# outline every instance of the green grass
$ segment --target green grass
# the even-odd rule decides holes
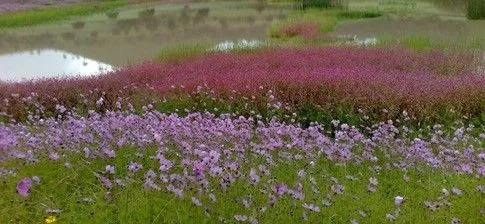
[[[185,197],[181,200],[166,191],[152,191],[143,189],[143,174],[149,169],[158,170],[158,161],[147,158],[153,154],[157,147],[147,147],[146,149],[122,148],[117,150],[118,156],[112,159],[87,160],[77,155],[68,155],[57,161],[42,162],[35,164],[23,164],[19,161],[6,164],[2,164],[2,168],[18,168],[18,176],[5,178],[0,183],[0,223],[41,223],[47,214],[44,210],[48,208],[58,208],[64,210],[58,217],[58,223],[215,223],[221,218],[234,223],[233,214],[255,215],[261,223],[301,223],[303,210],[299,201],[295,205],[288,195],[279,200],[274,207],[269,207],[265,213],[259,213],[258,208],[266,205],[269,196],[259,192],[247,182],[239,181],[224,192],[215,187],[217,203],[211,203],[205,195],[199,197],[210,213],[210,218],[204,214],[204,208],[194,206],[189,198],[197,192],[186,191]],[[458,217],[462,223],[484,223],[485,216],[479,216],[480,208],[485,205],[479,198],[484,197],[474,188],[485,181],[471,176],[452,174],[421,167],[407,171],[411,182],[406,183],[403,179],[403,172],[393,169],[376,173],[367,169],[372,164],[350,165],[339,165],[323,159],[316,161],[315,168],[309,168],[301,162],[280,162],[270,170],[275,182],[284,182],[291,186],[297,182],[297,171],[305,167],[315,178],[321,193],[312,193],[308,179],[303,181],[305,196],[305,202],[318,204],[323,209],[321,213],[308,213],[309,223],[349,223],[352,218],[362,223],[386,223],[385,213],[393,213],[396,208],[393,202],[395,196],[401,195],[407,199],[401,207],[401,214],[398,218],[398,223],[449,223],[453,217]],[[135,174],[133,183],[125,187],[113,187],[111,200],[105,199],[106,192],[92,172],[103,170],[106,164],[116,165],[116,177],[123,177],[126,173],[126,166],[131,160],[144,164],[143,170]],[[433,213],[424,206],[424,201],[436,201],[441,194],[441,188],[450,189],[457,186],[465,193],[461,196],[450,196],[451,207],[442,207]],[[41,184],[33,186],[31,195],[24,199],[15,193],[15,185],[21,177],[37,175],[41,178]],[[330,191],[330,177],[336,177],[345,187],[345,195],[333,196],[334,204],[329,207],[322,206],[321,201]],[[369,177],[376,177],[380,183],[375,193],[366,192]],[[251,197],[255,206],[248,209],[244,207],[240,201],[242,197]],[[358,212],[359,208],[367,212],[368,217],[362,218]],[[87,197],[94,199],[94,203],[86,203],[81,200]],[[135,152],[141,152],[146,155],[142,158],[135,156]],[[72,168],[64,168],[64,162],[71,162]],[[346,175],[352,175],[359,180],[347,180]],[[242,172],[246,172],[249,167],[243,166]],[[263,176],[261,182],[267,181],[268,177]],[[259,158],[253,158],[255,163],[260,162]]]
[[[114,1],[107,1],[88,3],[79,4],[64,6],[53,7],[34,9],[30,10],[6,13],[0,14],[0,28],[11,28],[18,27],[29,26],[52,22],[62,20],[68,19],[73,16],[84,16],[96,13],[108,11],[122,6],[128,3],[124,0],[116,0]]]
[[[157,55],[156,60],[166,62],[170,62],[183,60],[187,60],[193,57],[199,56],[203,55],[207,53],[207,49],[210,48],[210,44],[202,44],[199,43],[195,44],[187,44],[175,45],[167,46],[161,49],[160,53]]]
[[[408,37],[402,41],[402,45],[407,48],[410,49],[418,50],[419,51],[428,50],[432,48],[433,42],[431,39],[432,38],[421,36],[412,36]]]
[[[443,39],[438,40],[428,36],[424,35],[415,35],[413,36],[406,36],[401,38],[391,37],[382,37],[378,38],[378,45],[380,46],[389,47],[398,46],[413,50],[421,51],[425,51],[435,49],[442,50],[465,51],[481,50],[485,49],[485,38],[476,36],[472,36],[464,38],[460,41]]]
[[[192,44],[184,44],[167,46],[162,48],[159,53],[155,58],[156,61],[163,62],[173,62],[189,60],[195,57],[204,56],[204,55],[214,53],[210,49],[215,46],[215,44],[201,43],[196,43]],[[272,48],[276,46],[270,45],[269,43],[265,43],[255,48],[249,48],[233,47],[235,48],[229,51],[233,54],[241,54],[259,51]]]

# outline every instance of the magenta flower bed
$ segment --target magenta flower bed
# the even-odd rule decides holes
[[[11,113],[21,110],[22,98],[34,94],[41,104],[52,108],[55,104],[76,105],[93,95],[92,100],[98,100],[102,91],[106,94],[104,98],[109,102],[115,102],[117,97],[138,96],[154,93],[164,96],[172,94],[175,87],[183,86],[182,92],[193,93],[199,86],[206,86],[218,94],[235,92],[248,97],[267,93],[268,89],[273,90],[277,99],[291,105],[313,104],[334,107],[345,105],[355,109],[360,108],[369,110],[386,109],[399,113],[404,109],[414,115],[421,113],[425,115],[452,106],[454,110],[469,115],[477,115],[485,110],[485,76],[476,74],[472,55],[464,54],[447,54],[440,52],[418,53],[401,49],[325,47],[323,48],[266,50],[253,53],[241,54],[219,53],[180,63],[146,63],[129,67],[106,75],[88,79],[47,80],[15,84],[6,84],[0,88],[0,98],[9,101],[8,106],[4,102],[0,108]]]

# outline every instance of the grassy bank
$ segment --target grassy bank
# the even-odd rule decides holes
[[[313,8],[305,10],[296,10],[292,12],[287,20],[279,22],[273,23],[268,32],[269,39],[278,43],[302,44],[309,41],[313,44],[324,43],[331,41],[326,35],[335,29],[339,23],[346,20],[372,18],[382,16],[382,13],[375,11],[350,11],[344,8],[315,9]]]
[[[49,7],[44,8],[34,9],[24,11],[12,12],[0,14],[0,29],[5,28],[10,28],[28,26],[35,25],[68,19],[73,16],[84,16],[92,14],[97,13],[108,11],[122,6],[127,4],[128,2],[124,0],[117,1],[105,1],[89,3],[82,3],[73,5]]]

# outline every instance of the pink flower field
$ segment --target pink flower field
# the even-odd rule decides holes
[[[147,62],[143,64],[131,66],[102,76],[86,79],[75,78],[67,79],[52,79],[10,84],[4,84],[0,90],[0,97],[5,102],[0,105],[0,109],[8,114],[19,114],[27,98],[41,104],[44,109],[53,111],[56,104],[63,104],[69,108],[85,101],[93,103],[102,97],[113,106],[118,97],[127,97],[138,98],[152,94],[160,98],[182,93],[192,94],[202,87],[221,97],[242,98],[257,97],[256,101],[270,89],[280,103],[297,106],[310,104],[328,108],[344,107],[354,112],[358,109],[373,112],[385,109],[394,115],[400,114],[403,109],[418,117],[436,117],[438,112],[453,110],[460,114],[468,116],[479,116],[485,110],[485,76],[475,72],[476,65],[473,55],[462,53],[453,54],[436,51],[425,53],[419,53],[401,49],[339,47],[301,48],[271,49],[250,53],[215,53],[184,62],[170,63]]]

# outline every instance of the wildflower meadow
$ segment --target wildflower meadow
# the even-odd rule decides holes
[[[485,76],[480,52],[475,50],[445,49],[414,50],[397,45],[356,46],[335,42],[318,21],[306,19],[284,24],[268,31],[268,41],[224,42],[206,50],[190,49],[194,54],[172,60],[148,60],[123,66],[97,76],[76,76],[0,82],[0,223],[323,223],[485,223]],[[327,9],[335,7],[333,1],[302,1],[302,7],[325,5],[321,10],[331,10],[330,16],[345,8]],[[338,12],[342,15],[377,17],[387,12],[352,14],[346,11]],[[150,18],[160,11],[145,9]],[[198,9],[199,18],[210,12]]]

